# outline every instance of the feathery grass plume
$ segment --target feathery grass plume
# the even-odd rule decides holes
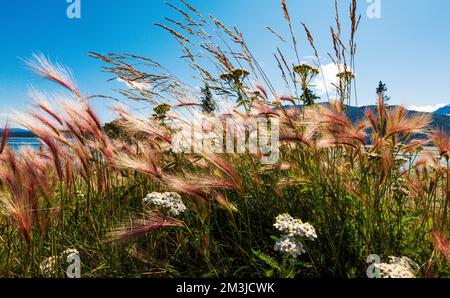
[[[266,26],[266,29],[274,35],[281,41],[285,43],[287,43],[285,39],[278,33],[273,30],[270,26]]]
[[[3,193],[0,196],[0,211],[14,222],[19,230],[21,235],[29,246],[31,241],[32,227],[32,217],[29,205],[25,202],[21,200],[17,201],[13,200],[9,194]]]
[[[442,131],[434,131],[430,133],[429,134],[429,135],[433,143],[439,150],[440,156],[444,157],[447,161],[450,160],[450,137],[449,137]]]
[[[328,87],[326,83],[325,76],[324,74],[322,65],[321,60],[314,42],[314,39],[309,29],[308,28],[305,23],[301,22],[301,24],[303,27],[310,45],[313,48],[315,57],[317,59],[317,63],[319,67],[320,72],[324,86],[325,91],[328,101],[330,101],[330,95],[329,97]]]
[[[50,116],[55,120],[57,121],[59,125],[63,125],[63,121],[62,119],[58,114],[58,112],[53,109],[50,104],[46,99],[46,95],[43,93],[34,88],[33,87],[29,93],[29,96],[33,99],[38,107],[39,108]]]
[[[310,31],[306,25],[305,23],[301,22],[301,24],[303,27],[306,34],[308,40],[315,53],[316,59],[319,56],[318,53],[317,49],[314,42],[314,39]]]
[[[259,101],[255,104],[254,105],[252,111],[251,111],[253,115],[260,116],[269,116],[277,118],[281,118],[280,117],[281,112],[276,110],[270,105],[263,103],[265,102]],[[262,97],[257,97],[260,98]]]
[[[163,178],[164,184],[174,190],[179,192],[184,193],[193,197],[198,207],[203,207],[206,203],[210,201],[210,198],[208,190],[202,188],[197,185],[193,182],[189,180],[182,176],[167,175],[166,173]]]
[[[151,136],[157,137],[171,145],[172,139],[165,131],[166,129],[154,122],[149,121],[145,121],[134,116],[126,110],[119,108],[115,108],[114,111],[122,118],[121,124],[127,129],[134,132],[143,132],[148,134]]]
[[[331,36],[333,44],[334,53],[335,55],[334,60],[332,57],[332,59],[335,63],[335,64],[339,65],[341,61],[341,53],[339,49],[339,38],[337,34],[335,32],[333,27],[330,27]]]
[[[107,235],[110,242],[118,242],[129,241],[136,237],[140,237],[160,229],[175,228],[181,228],[185,226],[184,222],[175,218],[165,217],[153,212],[149,213],[142,214],[143,219],[137,219],[132,221],[128,227],[119,228],[111,232]]]
[[[292,168],[292,164],[291,164],[287,162],[281,162],[281,163],[273,165],[267,165],[262,168],[263,171],[283,171],[289,170]]]
[[[199,177],[191,175],[189,176],[182,176],[164,175],[163,180],[162,178],[163,183],[175,190],[191,196],[198,207],[202,207],[213,198],[219,203],[219,205],[230,211],[236,211],[236,207],[222,194],[215,190],[217,188],[240,190],[240,186],[236,186],[234,182],[230,182],[226,180],[222,179],[203,177]]]
[[[296,105],[294,98],[293,100],[292,96],[283,95],[281,96],[280,96],[277,98],[281,101],[287,101],[289,102],[295,106],[295,103]]]
[[[0,204],[0,209],[5,216],[15,223],[17,228],[25,241],[30,244],[33,227],[38,227],[43,234],[49,229],[44,224],[50,220],[44,217],[47,215],[41,211],[42,200],[41,196],[47,196],[54,191],[54,181],[58,178],[52,173],[51,160],[42,157],[30,148],[21,148],[18,152],[14,152],[8,147],[5,152],[0,158],[0,185],[2,186]]]
[[[254,84],[256,88],[260,91],[263,96],[263,98],[266,102],[269,98],[268,97],[268,94],[266,90],[262,84],[261,86],[261,84],[257,82]]]
[[[284,15],[284,17],[287,22],[289,27],[295,53],[296,54],[297,62],[300,63],[300,60],[297,46],[297,42],[293,28],[290,15],[287,7],[286,0],[281,0],[282,8]]]
[[[195,31],[182,23],[167,17],[165,17],[165,20],[178,26],[187,32],[192,35],[198,34],[199,33]]]
[[[201,24],[194,21],[194,20],[189,14],[173,4],[169,2],[163,2],[167,5],[181,14],[191,27],[192,26],[201,27]],[[203,21],[204,21],[204,19],[202,15],[194,8],[186,2],[181,1],[189,10],[193,12]]]
[[[290,89],[289,87],[290,85],[287,79],[286,72],[289,76],[290,81],[291,80],[293,85],[295,89],[295,94],[297,98],[298,96],[298,92],[297,87],[295,83],[295,79],[293,75],[293,72],[291,68],[288,64],[285,57],[279,48],[277,48],[278,57],[277,54],[274,54],[278,64],[278,68],[279,68],[282,74],[283,79],[285,82],[288,89]]]
[[[188,178],[188,181],[191,181],[192,185],[195,185],[203,189],[213,189],[217,188],[230,189],[234,190],[239,191],[241,190],[239,185],[237,185],[232,181],[230,181],[225,179],[206,177],[191,176],[193,177]]]
[[[7,122],[3,130],[2,135],[0,149],[0,156],[4,151],[6,146],[7,146],[9,135],[9,125]]]
[[[54,172],[48,170],[51,168],[51,160],[48,156],[44,156],[38,153],[30,147],[24,147],[19,150],[18,155],[19,162],[20,168],[24,175],[26,181],[28,181],[22,185],[27,187],[29,191],[34,191],[38,189],[44,193],[49,193],[52,191],[52,187],[55,183],[51,180],[54,178]]]
[[[377,114],[370,110],[366,110],[366,119],[367,123],[373,131],[373,138],[378,137],[391,140],[394,146],[398,141],[400,137],[402,141],[406,141],[412,134],[425,133],[426,130],[430,122],[430,115],[424,114],[426,113],[410,116],[404,107],[399,107],[392,109],[385,108],[384,102],[380,96],[378,101],[377,110]]]
[[[103,129],[100,120],[90,106],[84,101],[74,101],[73,98],[65,97],[58,97],[59,100],[57,108],[50,107],[48,103],[45,99],[46,95],[35,90],[31,95],[37,101],[37,105],[29,113],[30,117],[23,115],[18,115],[19,122],[25,127],[32,131],[42,142],[44,152],[52,154],[48,159],[52,161],[60,179],[65,181],[69,187],[72,185],[74,172],[75,169],[81,169],[84,171],[75,171],[84,178],[86,182],[93,177],[92,173],[92,169],[96,168],[99,160],[99,152],[110,164],[115,149]],[[99,186],[103,187],[104,183],[103,170],[98,171]]]
[[[331,103],[330,108],[328,108],[323,106],[319,107],[318,119],[316,119],[322,128],[321,130],[323,134],[321,137],[320,143],[325,146],[330,145],[347,145],[352,147],[356,147],[360,145],[365,145],[366,141],[366,135],[365,131],[366,127],[364,121],[354,126],[345,114],[342,106],[339,102],[335,101]]]
[[[221,170],[227,177],[230,181],[231,185],[233,185],[234,188],[238,190],[242,190],[242,188],[239,176],[235,170],[233,168],[231,164],[224,159],[219,156],[220,155],[214,154],[205,153],[201,155],[204,158],[217,168]]]
[[[31,111],[29,112],[30,116],[31,116],[37,120],[47,128],[53,131],[56,135],[60,135],[60,130],[56,127],[57,126],[53,123],[48,119],[43,116],[42,115],[42,114],[34,112],[35,111]]]
[[[402,152],[406,154],[410,154],[416,152],[422,151],[425,145],[429,144],[429,140],[425,139],[426,140],[418,139],[416,140],[412,140],[403,146],[405,147],[402,148]]]
[[[213,191],[212,194],[215,199],[219,204],[221,206],[230,212],[238,212],[238,210],[236,206],[231,202],[229,200],[225,195],[216,191]]]
[[[180,33],[173,29],[165,25],[159,23],[155,23],[154,25],[162,28],[166,30],[176,37],[177,38],[182,40],[188,43],[192,43],[191,41]]]
[[[310,147],[312,146],[310,141],[311,141],[308,137],[297,133],[291,132],[284,132],[280,134],[280,141],[283,143],[299,143],[304,145]]]
[[[290,16],[287,8],[286,1],[287,0],[283,0],[281,1],[283,12],[284,12],[284,16],[286,21],[291,22]]]
[[[45,145],[48,150],[52,155],[52,160],[54,163],[54,168],[58,174],[59,179],[62,180],[63,178],[63,171],[61,159],[62,153],[62,149],[60,145],[57,141],[57,137],[55,137],[55,132],[57,135],[58,130],[52,128],[48,129],[44,127],[39,127],[31,124],[29,120],[22,118],[20,121],[23,126],[32,131],[35,136],[39,138],[40,141]]]
[[[184,0],[180,0],[188,9],[195,13],[198,17],[203,18],[203,17],[199,11],[194,7],[188,3],[188,2]]]
[[[450,260],[450,245],[445,236],[442,232],[433,231],[431,234],[433,241],[434,246],[435,254],[438,258],[441,254],[446,260]]]
[[[397,107],[399,108],[392,109],[387,113],[386,134],[386,138],[389,138],[395,135],[403,134],[403,138],[406,138],[415,133],[424,133],[429,125],[430,121],[430,115],[424,113],[422,114],[412,116],[408,115],[408,111],[402,107]]]
[[[356,51],[356,49],[355,36],[361,20],[361,15],[357,16],[357,2],[356,0],[352,0],[352,2],[350,6],[350,11],[351,27],[351,31],[349,43],[350,49],[351,54],[354,55]]]
[[[220,64],[220,65],[224,67],[226,71],[233,71],[235,68],[228,57],[227,56],[217,45],[211,44],[202,44],[199,46],[211,54]]]
[[[338,5],[338,0],[336,0],[334,1],[335,15],[335,20],[337,31],[339,35],[340,36],[342,32],[342,28],[340,22],[340,17]]]
[[[174,108],[186,107],[191,106],[201,106],[201,103],[195,102],[182,102],[174,106]]]
[[[52,62],[42,54],[33,54],[32,58],[28,59],[24,59],[24,62],[37,74],[64,87],[73,93],[79,98],[81,98],[81,95],[75,83],[70,70],[61,64]]]
[[[242,43],[242,40],[237,36],[228,28],[221,22],[213,16],[211,14],[210,17],[217,26],[223,29],[226,34],[235,42],[238,43]]]
[[[161,168],[158,164],[156,151],[147,149],[148,150],[142,150],[142,155],[128,155],[121,153],[119,153],[113,157],[112,163],[119,168],[130,169],[142,173],[149,175],[159,180],[163,178],[163,172]]]
[[[280,70],[282,78],[285,84],[285,87],[288,89],[290,89],[290,84],[287,78],[286,73],[284,69],[282,64],[281,64],[280,60],[277,55],[278,54],[274,54],[274,56],[277,62],[278,69]],[[292,78],[292,73],[291,75],[289,71],[289,74]]]

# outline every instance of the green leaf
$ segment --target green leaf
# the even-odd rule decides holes
[[[279,263],[274,259],[272,257],[265,254],[259,251],[252,250],[252,251],[255,255],[256,256],[266,264],[272,268],[278,270],[278,271],[281,269]]]

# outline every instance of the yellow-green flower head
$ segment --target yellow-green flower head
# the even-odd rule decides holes
[[[221,75],[220,78],[224,80],[229,81],[239,82],[243,80],[250,74],[247,70],[239,68],[235,68],[237,69],[234,69]]]
[[[337,77],[341,79],[347,80],[349,81],[355,78],[354,73],[353,75],[352,71],[347,70],[342,72],[341,72],[337,74]]]
[[[293,68],[293,72],[301,76],[305,76],[309,75],[314,76],[318,74],[319,72],[319,70],[318,69],[307,64],[301,64],[299,65],[295,65]]]

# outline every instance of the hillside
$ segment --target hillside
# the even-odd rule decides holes
[[[30,131],[25,129],[17,128],[12,128],[10,129],[9,130],[9,137],[12,138],[33,138],[36,136]],[[0,129],[0,138],[2,134],[3,136],[3,133],[4,129]]]
[[[448,105],[446,106],[441,108],[435,111],[434,114],[441,115],[449,116],[450,114],[450,105]]]
[[[450,135],[450,105],[442,108],[431,114],[432,120],[430,129],[434,128],[441,129]],[[354,123],[364,118],[364,114],[367,109],[376,110],[376,106],[366,106],[360,107],[346,106],[347,112],[350,118]],[[9,135],[12,138],[31,138],[35,137],[33,133],[25,129],[17,128],[11,128]],[[114,126],[114,122],[105,125],[105,129],[110,133],[111,127],[109,126]],[[423,112],[409,111],[408,113],[411,115],[418,114],[423,114]],[[3,129],[0,129],[0,137],[3,133]],[[320,103],[323,105],[328,105],[328,103]],[[392,109],[396,106],[391,106]],[[293,108],[291,106],[287,108]]]
[[[431,125],[430,129],[441,129],[450,135],[450,116],[447,116],[447,114],[440,114],[436,113],[431,113],[432,119]],[[366,106],[364,107],[350,107],[349,111],[352,121],[356,121],[360,120],[364,117],[364,113],[367,109],[376,110],[376,106]],[[409,116],[410,115],[424,114],[424,112],[410,111],[408,111]],[[396,106],[391,106],[392,109]]]
[[[449,112],[445,114],[441,114],[436,112],[431,114],[432,119],[430,129],[441,129],[449,135],[450,135],[450,105],[441,109],[448,108]],[[355,123],[360,120],[362,120],[365,116],[365,112],[367,109],[375,111],[377,107],[374,105],[369,106],[364,106],[360,107],[346,106],[346,112],[350,119]],[[408,115],[424,114],[424,112],[420,112],[408,110]],[[322,105],[328,105],[328,103],[319,103]],[[391,106],[388,108],[394,108],[397,106]]]

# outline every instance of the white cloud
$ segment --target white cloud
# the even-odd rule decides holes
[[[328,93],[331,97],[335,97],[337,91],[335,85],[338,85],[338,80],[337,75],[344,70],[344,65],[338,65],[331,63],[322,65],[321,72],[312,83],[315,87],[314,88],[316,93],[320,96],[324,96]]]
[[[143,91],[152,89],[150,84],[145,82],[131,81],[127,81],[121,78],[117,78],[117,81],[127,86],[128,88]]]
[[[422,112],[430,112],[428,113],[434,112],[439,109],[446,106],[448,104],[438,104],[434,105],[430,105],[422,106],[413,105],[407,108],[410,110]]]

